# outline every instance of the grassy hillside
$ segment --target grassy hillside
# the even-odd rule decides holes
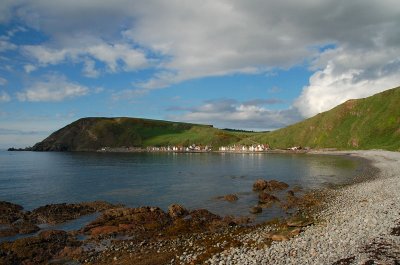
[[[398,87],[375,95],[364,99],[350,100],[340,105],[329,111],[317,115],[304,121],[298,123],[279,130],[263,134],[256,135],[242,141],[242,143],[252,143],[253,141],[265,143],[269,143],[274,148],[283,148],[300,145],[315,148],[363,149],[383,149],[400,151],[400,87]]]
[[[35,145],[32,149],[38,151],[76,151],[97,150],[103,147],[138,147],[157,146],[180,145],[187,146],[192,144],[209,145],[216,147],[238,143],[249,145],[257,143],[267,143],[273,148],[285,148],[293,146],[307,146],[314,148],[363,149],[383,149],[400,151],[400,86],[364,99],[350,100],[329,111],[317,115],[309,119],[276,131],[264,133],[255,133],[243,131],[213,129],[212,125],[203,125],[165,121],[130,118],[86,118],[76,121],[52,134],[43,141]]]
[[[230,144],[239,141],[248,135],[248,134],[223,131],[212,127],[212,126],[144,119],[130,118],[83,118],[72,123],[52,134],[42,142],[36,144],[32,149],[38,151],[84,151],[97,150],[103,147],[116,147],[129,146],[142,147],[153,146],[184,145],[197,144],[218,146]]]

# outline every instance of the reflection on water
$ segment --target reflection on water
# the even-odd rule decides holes
[[[360,164],[357,160],[345,157],[289,154],[261,154],[177,153],[50,153],[24,152],[0,152],[0,199],[20,204],[28,210],[50,203],[74,202],[102,200],[134,207],[147,205],[160,207],[166,209],[171,203],[179,203],[188,208],[205,208],[222,215],[246,215],[249,207],[257,203],[257,195],[251,191],[253,182],[258,178],[275,179],[306,188],[315,188],[330,184],[342,184],[351,181],[360,168]],[[233,203],[214,199],[230,193],[239,194],[239,200]],[[280,213],[279,209],[272,208],[263,212],[262,217],[269,217]]]

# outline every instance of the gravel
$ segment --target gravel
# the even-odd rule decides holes
[[[371,160],[374,166],[380,169],[377,177],[371,180],[348,186],[332,191],[333,197],[324,210],[318,213],[317,219],[321,221],[314,225],[306,228],[304,232],[288,241],[280,242],[273,242],[271,246],[258,249],[247,245],[235,248],[231,248],[215,255],[205,263],[210,264],[354,264],[400,264],[400,236],[393,233],[393,229],[400,226],[400,153],[376,150],[368,151],[334,152],[334,154],[347,154],[361,157]],[[246,236],[257,240],[262,241],[269,228],[265,226],[264,230],[257,230]]]

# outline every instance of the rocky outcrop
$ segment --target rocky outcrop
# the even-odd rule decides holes
[[[75,219],[84,215],[90,214],[108,209],[115,207],[114,205],[104,202],[97,201],[95,202],[89,202],[73,204],[66,204],[66,203],[46,205],[33,210],[29,217],[37,223],[57,224],[65,222],[69,220]]]
[[[229,202],[233,202],[238,200],[238,196],[234,194],[228,194],[224,196],[223,199]]]
[[[253,191],[261,191],[265,189],[268,185],[268,181],[267,181],[263,179],[258,179],[254,182],[253,187]]]
[[[103,235],[113,233],[131,233],[147,231],[154,231],[159,230],[171,222],[171,217],[166,213],[157,207],[141,207],[139,208],[119,208],[107,210],[98,218],[83,229],[83,232],[95,236]]]
[[[262,212],[262,207],[258,206],[254,206],[250,208],[249,212],[253,214],[257,214]]]
[[[11,224],[24,216],[23,209],[23,207],[19,205],[4,201],[0,201],[0,224]]]
[[[0,244],[0,264],[39,264],[49,264],[49,261],[62,251],[66,247],[75,247],[80,246],[78,242],[68,237],[67,233],[63,231],[51,230],[41,232],[38,236],[20,239],[13,242],[8,242]]]
[[[262,192],[261,194],[260,192],[258,199],[259,199],[259,203],[264,204],[264,205],[267,204],[273,204],[271,203],[279,202],[279,199],[277,197],[266,192]]]
[[[183,234],[208,231],[213,231],[230,226],[249,221],[247,217],[246,220],[239,218],[232,218],[228,217],[224,218],[214,214],[205,209],[198,209],[188,212],[183,206],[177,205],[170,205],[168,213],[157,207],[121,208],[113,209],[105,211],[101,216],[85,227],[80,231],[94,238],[100,238],[115,234],[128,235],[132,235],[136,238],[145,238],[150,236],[163,234],[171,236],[175,236]]]
[[[64,203],[60,204],[54,204],[43,206],[33,210],[32,212],[24,212],[22,206],[8,202],[0,201],[0,237],[7,237],[19,234],[27,234],[34,233],[40,230],[37,224],[44,224],[44,223],[52,225],[61,223],[78,218],[85,215],[106,210],[117,206],[108,203],[100,201],[79,203],[75,204],[68,204]]]
[[[186,209],[182,206],[178,204],[173,204],[168,207],[168,214],[173,218],[178,218],[183,217],[189,214],[188,210]]]
[[[288,189],[287,188],[290,186],[284,182],[279,181],[275,180],[271,180],[257,179],[253,185],[253,191],[261,191],[266,190],[272,192],[282,190]]]

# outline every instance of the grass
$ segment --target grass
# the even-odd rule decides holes
[[[276,131],[255,135],[241,141],[241,143],[248,143],[252,141],[265,143],[269,143],[274,148],[286,148],[292,146],[308,146],[314,148],[362,149],[383,149],[396,151],[400,151],[400,88],[394,88],[364,99],[350,100],[340,105],[329,111],[317,115],[311,118],[298,123]]]
[[[99,149],[103,147],[115,147],[132,146],[136,147],[159,146],[188,146],[192,144],[203,145],[211,145],[215,149],[220,146],[238,144],[250,145],[259,143],[268,144],[273,148],[285,148],[293,146],[299,146],[315,148],[360,149],[382,149],[400,151],[400,87],[391,89],[367,98],[355,100],[350,100],[328,111],[282,129],[271,132],[260,133],[226,129],[222,130],[206,125],[134,118],[87,118],[81,119],[57,131],[33,148],[35,150],[82,151]]]

